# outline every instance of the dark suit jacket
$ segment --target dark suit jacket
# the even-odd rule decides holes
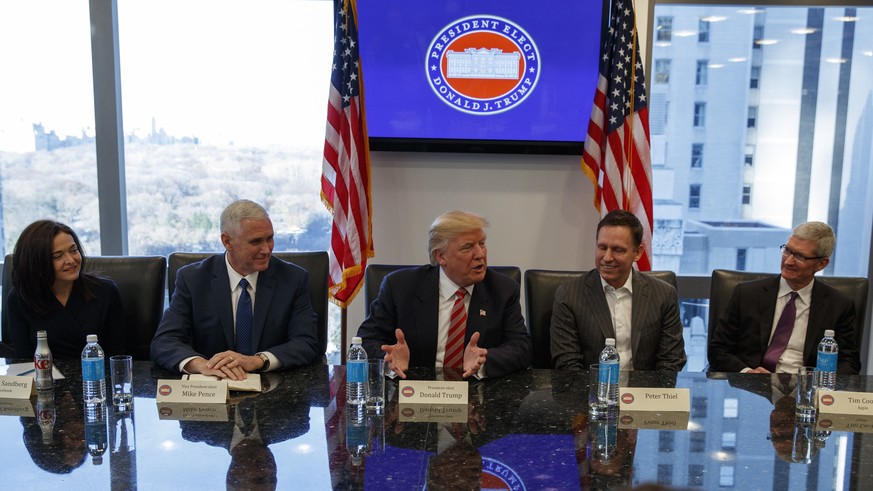
[[[395,328],[402,329],[410,351],[410,367],[434,367],[436,360],[438,326],[439,266],[426,265],[421,267],[401,269],[386,276],[383,280],[378,297],[372,303],[369,315],[358,329],[358,333],[370,358],[383,358],[382,344],[396,344]],[[483,281],[474,286],[468,310],[465,344],[475,331],[480,333],[478,346],[488,349],[485,368],[487,377],[497,377],[529,367],[532,359],[532,350],[519,303],[519,285],[506,276],[489,269]]]
[[[151,345],[151,359],[168,370],[177,371],[180,361],[193,356],[202,356],[208,359],[219,352],[234,348],[234,323],[228,274],[223,253],[179,269],[175,291],[169,307],[165,312]],[[301,268],[272,256],[268,268],[259,274],[255,298],[253,336],[255,351],[268,351],[277,357],[284,370],[313,363],[319,355],[317,346],[316,315],[310,304],[308,289],[308,273]]]
[[[769,343],[775,312],[780,276],[737,284],[725,312],[720,316],[708,348],[708,359],[711,371],[738,372],[746,368],[755,368],[759,366]],[[839,346],[838,363],[838,374],[859,374],[861,366],[855,331],[855,309],[854,302],[823,282],[815,281],[813,285],[807,332],[804,347],[804,365],[816,366],[817,346],[827,329],[833,329]]]
[[[605,338],[615,338],[614,326],[598,271],[594,269],[577,278],[564,282],[556,291],[550,330],[552,359],[557,369],[587,370],[591,364],[598,363],[600,353],[605,345]],[[631,336],[634,370],[649,370],[680,371],[687,362],[684,350],[683,329],[679,316],[678,297],[674,287],[662,281],[642,274],[634,270],[632,274],[633,298],[631,316]]]

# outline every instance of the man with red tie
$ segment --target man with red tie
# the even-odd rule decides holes
[[[486,234],[483,229],[489,224],[484,218],[469,212],[451,211],[438,216],[431,226],[429,234],[430,265],[398,270],[386,276],[382,282],[378,296],[372,303],[369,315],[357,331],[370,358],[384,358],[392,371],[403,379],[409,367],[440,367],[457,369],[466,378],[474,375],[479,378],[501,376],[528,367],[532,359],[532,350],[519,303],[520,286],[510,278],[487,268]]]
[[[835,238],[832,228],[823,222],[807,222],[796,226],[788,240],[782,247],[781,275],[736,285],[728,306],[719,319],[708,349],[710,371],[768,373],[796,373],[798,368],[804,366],[815,366],[818,345],[827,329],[834,330],[839,349],[837,371],[842,374],[859,374],[861,366],[855,331],[855,307],[853,301],[837,291],[814,278],[815,273],[825,268],[835,247]]]

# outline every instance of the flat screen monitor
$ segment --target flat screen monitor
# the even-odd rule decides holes
[[[358,3],[359,47],[364,84],[367,126],[372,150],[571,154],[581,154],[598,76],[598,62],[605,11],[603,0],[537,0],[420,1],[369,0]]]

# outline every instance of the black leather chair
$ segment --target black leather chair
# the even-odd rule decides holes
[[[405,268],[418,267],[413,265],[368,264],[365,274],[364,285],[365,317],[369,315],[370,307],[371,303],[377,298],[382,281],[386,275],[394,271]],[[510,277],[515,281],[520,284],[521,280],[521,272],[519,268],[514,266],[489,266],[487,269],[495,271]]]
[[[290,262],[308,271],[309,275],[309,282],[310,300],[317,315],[318,340],[320,352],[324,354],[327,348],[328,334],[328,253],[324,251],[315,251],[313,252],[273,252],[274,256],[285,261]],[[169,255],[168,278],[168,286],[169,298],[171,299],[174,292],[177,272],[181,267],[207,258],[216,253],[198,253],[176,252]]]
[[[117,284],[121,297],[125,326],[118,327],[126,329],[126,351],[138,360],[148,360],[150,344],[163,313],[164,299],[164,287],[166,271],[166,258],[159,256],[95,256],[86,258],[83,271],[111,279]],[[10,344],[9,325],[7,312],[7,297],[11,287],[11,272],[12,268],[11,255],[7,255],[4,263],[2,284],[3,292],[2,304],[3,308],[2,323],[3,341]]]
[[[775,276],[776,273],[747,272],[717,269],[712,271],[711,280],[709,310],[708,340],[711,340],[719,318],[724,312],[729,302],[732,292],[738,283]],[[861,343],[865,329],[869,282],[867,278],[857,277],[816,276],[816,281],[820,281],[834,288],[854,301],[856,317],[856,322],[855,326],[857,343],[860,349]]]
[[[550,349],[550,327],[555,293],[559,285],[584,273],[580,271],[537,270],[526,270],[524,277],[526,305],[526,317],[533,347],[533,368],[552,368],[552,359]],[[668,283],[676,289],[677,281],[675,273],[671,271],[652,271],[643,273],[650,275]]]

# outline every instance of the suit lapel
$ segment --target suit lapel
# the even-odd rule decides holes
[[[275,273],[275,268],[268,267],[268,269],[260,273],[259,272],[255,300],[252,339],[252,349],[256,352],[260,350],[261,343],[260,342],[265,329],[272,298],[276,290],[277,280]],[[271,257],[270,266],[274,265]]]
[[[639,353],[638,347],[641,337],[642,325],[645,325],[646,319],[643,318],[643,314],[646,310],[650,301],[650,285],[647,278],[633,270],[632,273],[632,286],[633,290],[631,306],[632,306],[631,321],[631,337],[632,349],[631,353]],[[633,356],[633,360],[636,361],[637,357]]]
[[[467,323],[465,335],[465,345],[469,342],[471,337],[474,332],[480,332],[480,347],[486,336],[486,332],[488,325],[488,320],[487,316],[489,312],[490,302],[490,295],[485,285],[485,281],[478,283],[474,288],[467,314]]]
[[[823,336],[823,332],[818,326],[825,326],[824,314],[827,310],[829,298],[829,291],[820,288],[820,283],[815,281],[812,289],[809,313],[804,346],[804,364],[806,364],[806,360],[812,359],[813,354],[817,349],[818,343]]]
[[[420,331],[420,336],[423,341],[421,345],[424,349],[421,362],[427,366],[435,364],[438,329],[439,281],[439,267],[431,267],[425,274],[425,281],[420,283],[416,297],[417,302],[413,307],[413,312],[415,324]]]
[[[214,301],[219,313],[220,320],[225,337],[226,345],[228,348],[234,346],[233,317],[233,312],[231,302],[231,293],[229,285],[229,279],[226,265],[224,255],[215,256],[215,263],[213,269],[213,276],[211,281],[211,285]]]
[[[760,351],[762,358],[768,347],[773,326],[777,298],[779,286],[779,276],[777,276],[764,286],[762,294],[758,299],[758,308],[760,325],[759,326],[759,336]]]
[[[615,338],[615,332],[602,284],[601,283],[599,274],[595,269],[586,277],[586,286],[588,290],[587,301],[591,302],[591,312],[594,324],[601,332],[604,338]]]

